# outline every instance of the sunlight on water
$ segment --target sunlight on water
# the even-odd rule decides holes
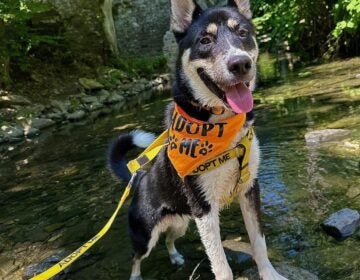
[[[21,279],[22,268],[37,262],[59,251],[71,251],[93,236],[110,216],[121,193],[122,185],[114,179],[106,168],[106,152],[108,144],[118,132],[139,128],[159,133],[163,130],[163,108],[170,100],[166,97],[129,112],[115,112],[111,116],[81,125],[62,127],[50,135],[12,148],[2,148],[0,159],[0,251],[2,255],[0,265],[9,260],[11,265],[5,267],[10,271],[11,279]],[[307,147],[304,138],[306,131],[330,126],[343,127],[344,121],[353,131],[353,141],[360,138],[360,124],[358,120],[360,105],[359,101],[335,100],[327,94],[315,97],[284,98],[279,101],[261,99],[257,112],[257,134],[261,142],[262,160],[259,177],[262,188],[264,223],[272,259],[286,262],[309,270],[319,275],[321,279],[360,279],[360,233],[340,243],[324,234],[319,224],[332,212],[345,207],[360,209],[360,196],[355,195],[360,187],[359,156],[352,152],[343,153],[341,149],[330,147]],[[85,256],[71,267],[69,279],[128,279],[131,262],[131,250],[127,233],[126,214],[123,210],[108,235]],[[179,249],[188,258],[184,268],[176,269],[171,266],[162,240],[149,259],[144,262],[143,271],[148,279],[186,279],[195,267],[205,256],[193,225],[185,238],[179,241]],[[241,219],[236,217],[240,214],[238,207],[234,206],[224,212],[222,237],[241,236],[247,238]],[[204,279],[211,279],[209,264],[205,260],[198,269]],[[246,267],[231,265],[236,275]],[[134,151],[130,156],[134,156],[140,151]]]

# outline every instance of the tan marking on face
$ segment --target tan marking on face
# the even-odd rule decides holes
[[[210,23],[212,24],[208,24],[210,25],[208,26],[206,32],[207,30],[207,33],[214,35],[216,35],[218,30],[218,26],[214,23]]]
[[[238,23],[235,19],[231,18],[229,18],[227,22],[228,27],[231,29],[235,29],[237,27]]]

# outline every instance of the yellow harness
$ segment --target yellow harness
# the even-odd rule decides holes
[[[222,205],[231,204],[234,198],[241,190],[236,187],[240,184],[245,183],[250,179],[249,164],[250,153],[253,137],[254,139],[254,131],[253,127],[249,127],[248,132],[235,147],[224,151],[213,158],[200,164],[190,173],[186,176],[194,176],[203,174],[218,168],[232,159],[237,158],[239,161],[239,177],[237,183],[230,196],[223,198],[221,203]],[[128,162],[127,166],[132,174],[152,161],[164,147],[170,148],[168,146],[169,131],[165,130],[154,142],[135,159]]]

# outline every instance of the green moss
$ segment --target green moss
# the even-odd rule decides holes
[[[153,74],[166,72],[167,70],[166,57],[162,56],[140,57],[139,58],[133,57],[128,57],[120,56],[112,61],[112,63],[115,67],[126,73],[130,77],[143,77],[148,78],[152,76]]]

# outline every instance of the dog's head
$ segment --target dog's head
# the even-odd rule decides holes
[[[179,46],[179,55],[177,67],[177,79],[188,84],[191,89],[192,98],[204,106],[225,106],[237,113],[247,112],[251,111],[253,105],[252,92],[256,77],[256,63],[258,55],[258,49],[255,37],[255,31],[251,21],[252,15],[249,0],[229,0],[226,7],[208,9],[203,11],[199,5],[192,0],[171,0],[171,26]]]

